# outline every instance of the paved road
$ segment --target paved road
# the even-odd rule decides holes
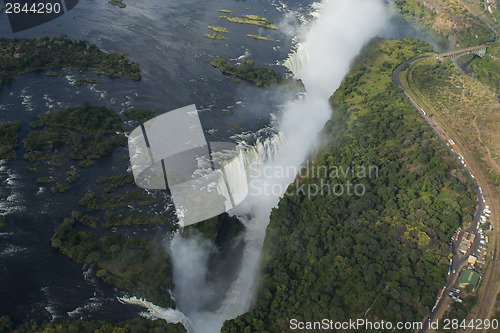
[[[412,99],[401,84],[399,78],[399,74],[406,69],[414,62],[421,59],[431,57],[443,58],[452,55],[458,54],[475,50],[483,48],[489,48],[490,46],[489,44],[485,44],[479,46],[471,47],[453,51],[445,52],[446,53],[428,55],[416,57],[400,65],[394,70],[393,75],[393,79],[398,85],[405,93],[410,99],[412,103],[417,107],[418,103]],[[417,109],[420,110],[421,108]]]
[[[474,184],[478,200],[478,204],[472,222],[469,227],[461,231],[457,240],[450,243],[453,255],[451,268],[444,287],[444,291],[440,291],[440,296],[433,311],[424,319],[424,325],[420,333],[425,333],[428,329],[428,322],[432,322],[439,318],[450,303],[451,300],[448,295],[458,278],[460,271],[466,266],[469,255],[477,253],[480,246],[480,237],[477,226],[479,225],[480,217],[484,208],[485,202],[476,179],[465,165],[463,165],[459,156],[459,152],[453,151],[454,145],[450,146],[447,144],[449,139],[441,127],[432,119],[428,115],[421,112],[424,107],[417,102],[402,85],[399,79],[400,72],[404,71],[414,62],[421,59],[431,57],[443,57],[485,47],[489,47],[489,45],[483,45],[472,48],[469,48],[440,54],[421,56],[414,58],[398,66],[393,73],[393,79],[398,86],[403,90],[405,94],[445,145],[446,145],[456,160],[463,168]],[[465,255],[461,255],[457,251],[463,236],[466,231],[476,235],[475,241]]]

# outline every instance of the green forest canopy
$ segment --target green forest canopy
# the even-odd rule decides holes
[[[282,332],[289,329],[289,320],[309,321],[327,318],[338,322],[364,316],[371,320],[400,321],[420,321],[429,313],[448,270],[449,240],[456,228],[471,221],[475,206],[475,199],[470,184],[459,167],[399,88],[392,82],[392,70],[404,59],[408,59],[431,50],[422,40],[376,40],[367,47],[330,101],[334,113],[322,132],[329,144],[316,160],[314,167],[378,166],[378,177],[355,178],[350,173],[345,177],[325,179],[310,176],[302,178],[287,192],[296,193],[295,188],[304,184],[345,183],[364,184],[366,195],[320,195],[308,197],[303,193],[284,197],[277,208],[272,211],[263,250],[262,282],[258,291],[256,303],[251,311],[225,323],[222,332]]]
[[[5,85],[15,81],[13,76],[32,71],[39,70],[68,67],[83,70],[90,70],[99,74],[103,74],[114,77],[123,77],[128,79],[141,80],[141,73],[138,64],[131,63],[124,55],[116,53],[107,53],[102,51],[95,45],[85,41],[60,38],[47,38],[27,39],[16,39],[0,38],[0,88]]]

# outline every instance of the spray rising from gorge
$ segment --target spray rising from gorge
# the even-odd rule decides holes
[[[173,264],[175,288],[174,295],[178,309],[188,318],[167,311],[163,312],[154,309],[154,316],[175,322],[181,321],[190,332],[219,332],[225,320],[231,319],[246,312],[252,304],[262,248],[271,209],[276,206],[287,187],[296,177],[295,173],[283,174],[279,177],[268,176],[274,173],[251,172],[249,166],[259,169],[270,168],[287,168],[291,166],[298,170],[315,146],[318,134],[330,117],[329,97],[339,86],[353,60],[368,41],[382,32],[388,21],[388,14],[381,0],[362,0],[356,1],[326,0],[322,5],[317,19],[303,35],[297,49],[285,63],[305,85],[307,93],[300,98],[285,105],[277,126],[280,133],[264,142],[258,142],[254,147],[240,150],[238,157],[224,167],[233,179],[240,173],[249,178],[250,188],[261,189],[258,195],[251,191],[243,203],[234,210],[234,214],[247,217],[247,221],[242,221],[246,227],[240,271],[228,290],[220,290],[216,282],[207,279],[209,254],[216,249],[209,241],[198,238],[185,239],[177,234],[169,245]],[[218,295],[224,295],[222,305],[216,310],[211,309],[211,301]],[[266,188],[281,189],[266,192]]]

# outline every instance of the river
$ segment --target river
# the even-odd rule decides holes
[[[127,7],[123,9],[93,0],[81,0],[73,10],[57,19],[32,29],[12,34],[4,13],[0,17],[0,36],[8,38],[58,36],[65,33],[69,38],[88,40],[107,52],[126,52],[131,60],[140,64],[143,76],[140,82],[113,78],[66,69],[67,76],[46,78],[46,71],[24,74],[14,83],[0,90],[0,121],[20,119],[24,124],[20,137],[25,137],[29,129],[28,123],[36,119],[36,115],[57,109],[75,105],[84,101],[108,107],[120,113],[129,108],[153,108],[159,114],[191,104],[196,104],[208,141],[236,140],[241,133],[236,124],[242,124],[245,132],[252,133],[269,126],[275,126],[293,96],[271,92],[246,82],[236,84],[210,65],[209,61],[217,56],[233,59],[253,59],[257,65],[271,66],[285,74],[285,68],[277,65],[285,60],[298,41],[295,37],[307,29],[318,13],[319,4],[296,0],[287,2],[250,0],[244,1],[172,1],[156,0],[138,3],[125,0]],[[39,188],[36,182],[37,175],[26,171],[27,162],[22,159],[23,149],[19,148],[17,161],[0,164],[0,213],[7,215],[8,226],[1,230],[0,253],[0,315],[8,314],[16,324],[33,319],[39,321],[68,318],[125,320],[137,316],[141,308],[117,302],[116,297],[124,296],[123,292],[106,285],[95,278],[93,268],[75,263],[50,247],[50,240],[54,228],[77,207],[78,199],[86,192],[92,190],[98,177],[124,173],[128,166],[121,161],[128,151],[120,148],[111,158],[99,160],[94,167],[82,172],[82,180],[64,195],[55,196],[46,188]],[[281,29],[270,31],[255,26],[221,21],[219,9],[232,10],[235,15],[254,14],[266,17]],[[229,39],[220,41],[207,38],[203,35],[210,32],[208,25],[224,25],[230,30]],[[381,33],[386,36],[409,36],[417,34],[405,25],[402,29],[388,29]],[[100,84],[75,87],[74,80],[80,77],[99,78]],[[246,37],[258,33],[281,42],[270,42]],[[144,227],[144,233],[163,234],[165,230],[154,226]],[[301,163],[308,149],[303,150],[292,162]],[[347,66],[357,53],[361,42],[349,55]],[[335,79],[340,83],[343,74]],[[328,87],[332,94],[335,86]]]

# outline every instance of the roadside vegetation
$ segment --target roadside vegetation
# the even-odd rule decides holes
[[[85,41],[62,38],[47,38],[27,39],[14,39],[0,38],[0,88],[5,85],[15,81],[15,76],[28,72],[56,68],[62,68],[66,67],[75,69],[93,71],[97,73],[113,77],[123,77],[128,79],[141,80],[141,73],[138,64],[132,63],[123,55],[115,53],[106,53],[102,51],[95,45]],[[51,75],[61,75],[59,71]]]
[[[489,89],[485,89],[484,85],[473,78],[459,71],[451,61],[447,60],[441,62],[433,58],[429,58],[413,64],[407,74],[412,86],[420,93],[419,97],[429,108],[428,112],[433,117],[434,111],[447,122],[460,137],[464,139],[477,159],[490,176],[494,183],[500,186],[500,131],[500,105],[498,101],[498,96],[493,93]]]
[[[492,315],[491,320],[496,319],[499,323],[500,321],[500,294],[499,292],[496,296],[496,301],[494,307],[495,312],[493,316]],[[489,333],[494,333],[498,330],[493,328],[487,331]]]
[[[446,47],[451,46],[456,48],[480,45],[485,43],[494,39],[494,33],[488,25],[470,12],[457,0],[395,0],[394,2],[397,9],[412,23],[417,23],[421,26],[434,33],[440,40],[442,47]]]
[[[449,240],[456,228],[471,221],[476,204],[472,185],[449,153],[405,96],[392,80],[392,70],[401,63],[401,58],[408,59],[431,50],[423,41],[411,40],[375,40],[363,52],[339,88],[330,99],[333,114],[323,131],[323,138],[328,144],[318,155],[312,168],[330,170],[342,166],[375,166],[379,169],[377,176],[365,177],[350,174],[331,177],[319,177],[318,173],[301,176],[287,191],[294,194],[282,197],[277,208],[272,211],[263,250],[262,280],[254,308],[249,312],[225,323],[222,332],[261,331],[287,331],[290,318],[306,321],[328,318],[336,322],[363,317],[373,320],[383,317],[385,321],[419,321],[428,314],[435,301],[435,296],[442,287],[448,270]],[[362,184],[366,190],[365,195],[324,195],[308,196],[302,189],[314,184],[345,185],[348,181],[352,184]]]
[[[440,332],[457,332],[461,329],[449,329],[451,328],[444,329],[444,319],[454,320],[458,320],[458,323],[462,323],[463,320],[465,320],[472,309],[477,303],[477,295],[470,295],[465,297],[462,302],[453,302],[449,310],[445,314],[442,319],[439,320],[440,325],[437,331]]]
[[[445,138],[458,140],[460,151],[472,154],[467,159],[467,165],[476,176],[488,203],[493,206],[498,197],[497,189],[490,185],[500,186],[500,137],[497,130],[500,124],[500,107],[498,103],[498,73],[500,64],[497,60],[498,50],[498,43],[492,43],[491,47],[487,49],[485,59],[473,55],[463,56],[455,61],[463,70],[459,70],[448,58],[441,62],[433,58],[416,60],[400,77],[403,84],[412,96],[426,111],[428,116],[443,129]],[[487,269],[477,295],[470,295],[464,299],[463,304],[454,304],[449,313],[445,314],[448,318],[464,318],[469,315],[467,322],[474,318],[483,318],[489,315],[490,307],[494,307],[494,296],[491,292],[498,281],[498,273],[494,265],[490,265]],[[494,242],[494,235],[487,235]]]
[[[462,0],[473,12],[477,16],[491,24],[497,28],[500,27],[500,5],[498,1],[486,0]]]
[[[500,96],[500,42],[496,42],[491,44],[490,48],[487,48],[485,60],[475,55],[467,55],[462,57],[457,60],[459,66],[468,74],[478,79],[481,83],[485,84],[492,89],[493,92],[498,96]]]

